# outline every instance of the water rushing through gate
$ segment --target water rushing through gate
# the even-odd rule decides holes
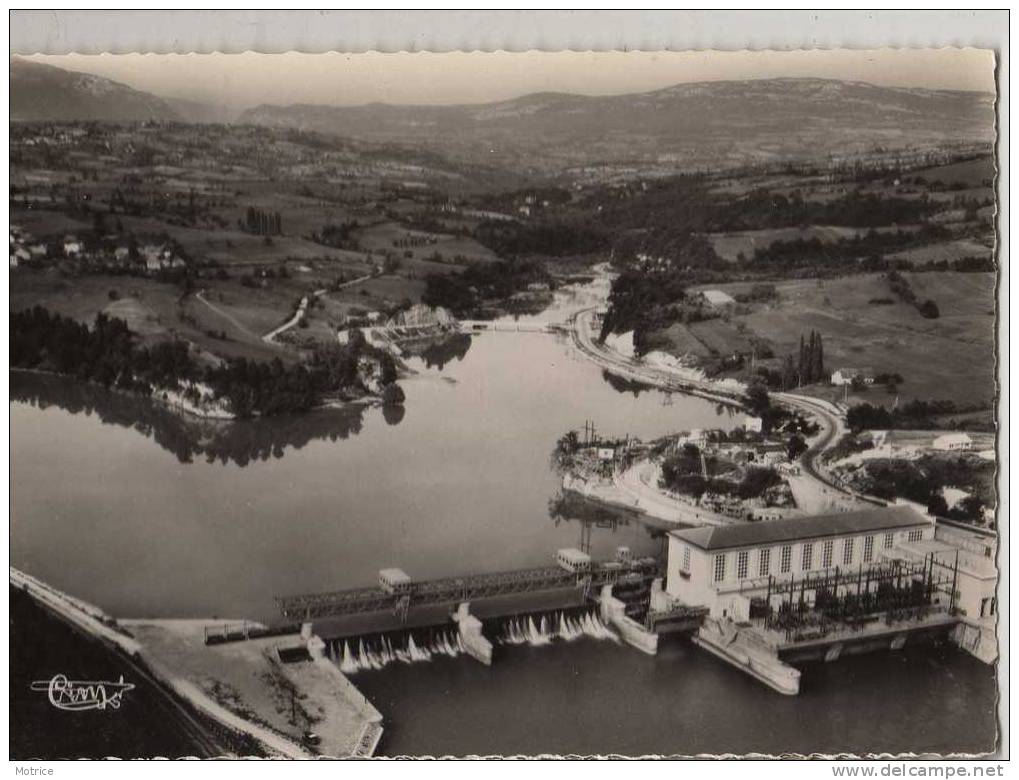
[[[440,627],[429,629],[419,629],[332,640],[326,643],[326,654],[336,662],[344,673],[350,674],[371,669],[378,670],[392,663],[402,663],[406,664],[429,661],[436,656],[455,657],[465,652],[456,627]]]
[[[619,641],[617,635],[601,621],[596,608],[588,607],[577,610],[560,610],[508,617],[494,621],[492,632],[496,643],[506,645],[524,645],[538,646],[550,644],[554,640],[572,641],[585,637]]]

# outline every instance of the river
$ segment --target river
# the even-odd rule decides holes
[[[647,437],[698,427],[733,428],[742,416],[702,399],[665,394],[609,378],[563,340],[542,334],[490,333],[459,340],[409,361],[417,375],[402,382],[407,397],[405,411],[358,407],[240,424],[185,420],[146,401],[51,377],[11,373],[11,564],[122,617],[272,618],[273,596],[373,584],[382,567],[399,566],[417,579],[550,564],[556,548],[578,545],[586,523],[594,557],[608,557],[621,544],[640,554],[659,552],[661,542],[638,521],[587,515],[553,518],[548,507],[559,491],[548,460],[557,436],[592,419],[602,434]],[[613,642],[586,638],[567,644],[501,647],[490,670],[465,657],[360,672],[353,679],[387,717],[384,754],[558,752],[683,753],[764,750],[975,750],[989,748],[993,737],[993,671],[947,647],[871,656],[806,671],[802,696],[786,700],[681,641],[666,641],[655,659]],[[553,321],[585,298],[559,299]]]

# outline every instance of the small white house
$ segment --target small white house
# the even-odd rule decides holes
[[[694,444],[698,446],[704,445],[708,439],[706,432],[702,429],[692,429],[687,435],[680,438],[678,443],[682,445],[686,443]]]
[[[599,460],[605,462],[609,462],[613,460],[615,453],[613,448],[607,448],[603,447],[597,449],[597,456]]]
[[[711,305],[717,307],[723,307],[735,304],[735,299],[728,294],[720,290],[704,290],[701,294],[705,301]]]
[[[761,433],[763,429],[763,420],[759,417],[748,417],[744,420],[743,427],[746,432],[754,432]]]
[[[869,385],[874,383],[874,377],[872,372],[868,369],[861,369],[844,367],[835,370],[832,374],[831,379],[831,384],[838,386],[850,385],[857,378]]]
[[[944,451],[967,451],[973,449],[973,442],[969,435],[963,432],[954,432],[941,435],[935,438],[932,445],[935,450]]]

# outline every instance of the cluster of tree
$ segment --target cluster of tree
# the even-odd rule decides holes
[[[241,227],[248,232],[263,236],[278,235],[282,234],[282,218],[280,212],[269,212],[249,206],[246,212],[245,218],[241,223]]]
[[[681,478],[693,475],[699,475],[703,477],[712,478],[735,471],[737,467],[734,463],[720,459],[715,456],[703,455],[699,448],[691,443],[685,443],[678,451],[666,457],[662,463],[661,472],[662,483],[667,487],[677,483]]]
[[[517,190],[487,194],[479,198],[479,203],[484,209],[496,211],[510,211],[521,205],[533,205],[542,206],[547,202],[549,206],[559,206],[571,202],[572,196],[569,190],[552,186],[546,187],[533,187]]]
[[[926,457],[916,462],[890,459],[869,461],[857,487],[869,494],[888,500],[903,498],[925,505],[935,515],[970,523],[982,523],[985,500],[979,495],[981,478],[972,464],[961,458],[950,461],[939,460],[931,457]],[[962,487],[971,493],[952,507],[948,507],[943,491],[945,487]],[[983,468],[993,471],[993,463]]]
[[[558,439],[550,457],[550,466],[557,473],[561,475],[569,473],[574,469],[576,462],[576,456],[580,448],[580,438],[577,430],[569,430]]]
[[[523,259],[474,264],[457,274],[429,274],[425,279],[426,287],[421,300],[431,307],[443,306],[461,318],[481,315],[484,303],[489,300],[503,302],[533,283],[550,283],[551,279],[543,265],[535,260]]]
[[[929,261],[922,264],[916,264],[912,267],[917,271],[953,271],[961,273],[992,273],[996,271],[996,262],[989,252],[986,256],[971,256],[949,261],[950,260]]]
[[[325,224],[318,233],[311,235],[312,240],[323,245],[354,251],[358,251],[361,246],[353,234],[360,226],[357,219],[337,224]]]
[[[98,313],[93,328],[37,306],[30,309],[12,313],[10,317],[10,354],[12,367],[47,370],[122,389],[150,393],[153,387],[175,387],[179,381],[197,379],[199,372],[183,341],[162,342],[147,348],[140,348],[135,345],[133,335],[123,320]]]
[[[887,277],[891,291],[903,301],[916,307],[921,316],[930,319],[936,319],[941,315],[937,303],[930,299],[920,300],[906,278],[896,270],[888,271]]]
[[[666,476],[664,463],[660,486],[697,499],[706,493],[731,496],[746,500],[760,497],[769,489],[782,483],[782,479],[773,468],[753,467],[746,470],[742,477],[736,480],[719,477],[705,477],[700,473],[691,473],[681,474],[670,470],[671,477]]]
[[[751,265],[766,265],[769,269],[838,264],[859,260],[870,268],[888,264],[881,256],[886,253],[927,245],[951,237],[951,233],[945,228],[938,225],[926,225],[917,231],[878,232],[873,229],[862,235],[847,237],[834,241],[823,241],[819,238],[800,238],[776,241],[755,251]]]
[[[865,403],[852,406],[847,413],[847,424],[851,430],[857,432],[867,429],[879,430],[900,429],[938,429],[937,416],[957,413],[961,409],[952,400],[927,401],[916,399],[890,409]]]
[[[926,198],[912,199],[884,196],[855,190],[839,198],[827,201],[805,200],[798,191],[788,195],[759,189],[737,200],[721,203],[715,208],[710,221],[710,229],[714,231],[733,231],[769,228],[797,227],[814,224],[854,227],[875,227],[910,223],[922,220],[939,210],[939,204],[931,202]]]
[[[11,314],[11,366],[49,370],[107,386],[149,395],[161,389],[179,390],[190,382],[205,381],[217,399],[225,399],[236,417],[266,416],[305,411],[317,405],[328,395],[365,389],[358,367],[362,356],[372,357],[380,365],[382,385],[396,387],[397,370],[392,358],[355,336],[347,345],[334,344],[318,349],[306,364],[286,365],[278,358],[268,363],[239,358],[203,369],[191,355],[187,342],[172,340],[145,347],[137,345],[125,321],[99,313],[93,328],[38,307]],[[394,390],[383,398],[390,403],[403,403]]]
[[[484,220],[473,230],[473,236],[478,242],[505,257],[517,257],[536,255],[556,257],[588,254],[607,249],[609,245],[609,237],[594,221],[578,223],[547,220],[522,223],[508,220]]]
[[[801,333],[798,361],[796,369],[798,384],[808,384],[827,380],[829,377],[824,365],[824,352],[821,332],[810,331],[809,340],[805,340]],[[790,354],[787,358],[785,373],[791,368],[792,357]]]
[[[11,374],[11,400],[30,402],[43,408],[54,405],[73,413],[93,414],[105,424],[129,428],[148,436],[158,445],[174,455],[180,463],[190,463],[201,456],[210,462],[234,463],[242,467],[254,462],[281,458],[288,448],[300,449],[313,440],[344,440],[360,432],[367,407],[355,404],[313,415],[289,415],[263,418],[255,425],[202,426],[157,404],[138,394],[113,394],[106,392],[95,383],[69,381],[57,376],[16,373]]]
[[[639,355],[645,354],[649,346],[648,336],[653,330],[666,327],[677,319],[678,314],[672,305],[685,299],[685,281],[682,274],[672,269],[650,272],[629,269],[624,271],[613,281],[608,301],[608,309],[602,324],[600,338],[603,342],[609,334],[633,331],[635,351]]]

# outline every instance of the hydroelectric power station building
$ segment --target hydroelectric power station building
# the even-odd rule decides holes
[[[993,630],[987,635],[986,596],[979,617],[971,617],[963,605],[985,584],[972,553],[937,538],[935,519],[905,504],[824,515],[754,523],[683,529],[670,532],[664,600],[708,610],[701,626],[692,641],[784,694],[799,693],[800,673],[791,662],[815,659],[834,661],[844,654],[902,648],[908,642],[949,635],[980,658],[988,651],[968,646],[972,642],[994,645]],[[968,629],[975,629],[974,640],[962,640]]]
[[[710,616],[738,621],[749,619],[751,600],[772,597],[777,606],[792,580],[822,582],[825,575],[840,571],[846,578],[844,586],[855,586],[857,569],[873,567],[899,543],[934,538],[934,521],[908,506],[893,506],[819,516],[717,526],[705,526],[672,531],[669,540],[667,592],[687,604],[708,607]],[[804,592],[805,601],[813,604],[815,591]]]

